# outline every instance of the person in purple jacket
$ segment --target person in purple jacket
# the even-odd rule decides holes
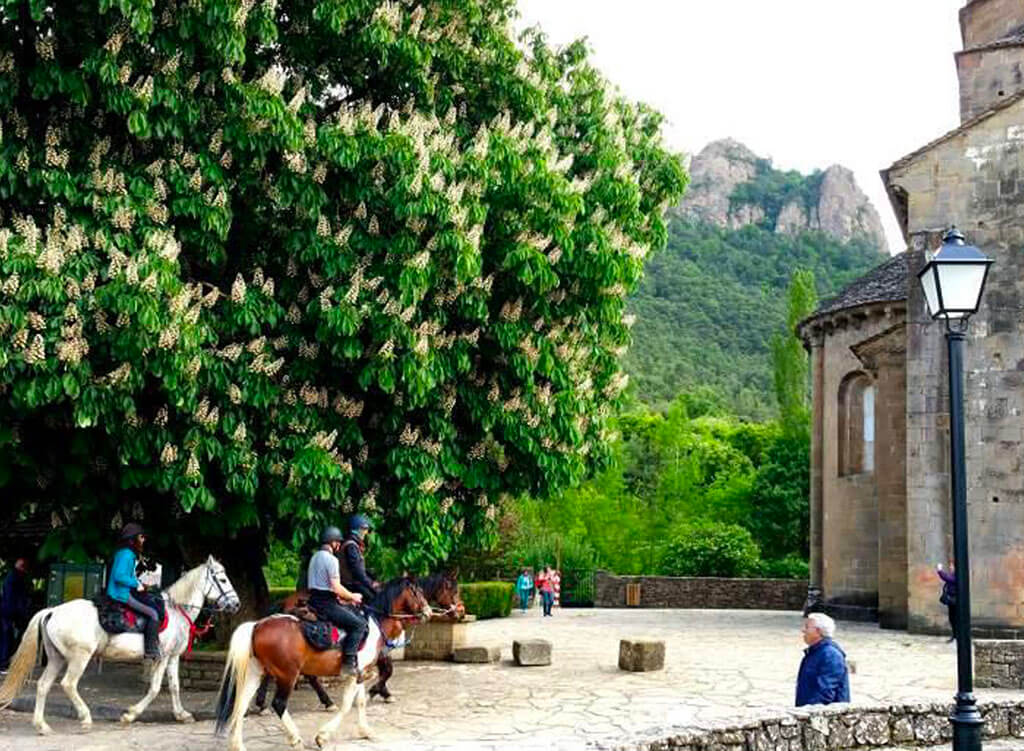
[[[941,603],[947,606],[948,616],[952,634],[948,641],[951,642],[957,638],[957,623],[956,610],[957,600],[956,575],[951,563],[948,571],[943,570],[943,566],[940,562],[936,567],[936,573],[943,582],[941,595],[939,599]]]

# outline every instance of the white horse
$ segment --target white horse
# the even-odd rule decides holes
[[[10,665],[9,673],[0,688],[0,709],[9,705],[18,694],[35,667],[39,640],[44,644],[48,663],[37,684],[33,724],[39,733],[46,735],[53,731],[43,718],[47,694],[63,668],[68,666],[60,684],[74,706],[83,728],[88,729],[92,723],[91,713],[77,690],[77,684],[94,654],[111,661],[141,661],[143,657],[143,635],[135,633],[109,634],[101,627],[96,607],[91,600],[77,599],[37,612],[30,621]],[[180,722],[193,722],[194,717],[181,706],[179,684],[179,660],[189,644],[192,622],[206,602],[211,602],[215,610],[237,611],[240,601],[221,564],[211,556],[206,562],[188,572],[164,592],[168,625],[160,634],[162,658],[153,666],[148,693],[122,715],[121,722],[132,723],[158,695],[166,669],[175,718]]]

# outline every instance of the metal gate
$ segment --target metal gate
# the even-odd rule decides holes
[[[590,569],[566,569],[561,572],[561,591],[560,604],[564,607],[593,607],[595,598],[594,571]]]

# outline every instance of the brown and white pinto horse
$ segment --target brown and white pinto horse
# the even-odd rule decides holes
[[[432,619],[462,620],[465,616],[465,608],[460,597],[456,571],[432,573],[426,577],[418,579],[417,583],[432,606],[439,606],[432,609]],[[393,702],[393,696],[386,685],[394,670],[389,650],[382,650],[377,661],[378,680],[369,690],[368,699],[379,696],[386,702]],[[309,593],[305,589],[289,595],[280,605],[280,612],[290,613],[306,605]],[[316,693],[324,709],[334,711],[337,707],[315,675],[304,675],[306,680]],[[271,676],[265,673],[254,700],[254,713],[261,714],[265,711],[267,694],[271,681]],[[399,641],[403,634],[401,627],[393,633],[385,633],[388,642],[393,644]],[[398,626],[403,625],[396,620]]]
[[[299,619],[289,615],[277,615],[240,625],[232,635],[217,705],[217,734],[229,729],[229,748],[233,751],[244,751],[242,728],[247,708],[258,688],[264,673],[275,679],[276,691],[272,706],[280,718],[291,746],[297,749],[303,745],[298,729],[287,710],[287,700],[299,675],[336,676],[340,674],[343,656],[339,649],[314,650],[305,639]],[[385,633],[400,633],[403,619],[428,619],[431,614],[430,606],[421,589],[409,577],[389,581],[366,607],[370,612],[368,636],[358,654],[358,665],[361,675],[345,682],[339,711],[317,731],[316,742],[321,748],[337,730],[354,701],[358,710],[357,730],[360,737],[371,738],[365,715],[366,693],[361,671],[375,664],[385,644]]]

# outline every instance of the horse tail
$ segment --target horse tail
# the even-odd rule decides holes
[[[6,708],[18,695],[35,667],[37,657],[39,641],[44,637],[42,631],[44,621],[50,614],[50,609],[45,609],[36,613],[30,621],[22,637],[21,643],[10,662],[9,670],[0,688],[0,709]]]
[[[256,622],[246,622],[237,627],[232,635],[223,673],[216,709],[216,734],[221,735],[227,727],[231,727],[243,717],[247,709],[243,704],[245,697],[244,689],[251,662],[255,659],[252,650],[252,640]]]

